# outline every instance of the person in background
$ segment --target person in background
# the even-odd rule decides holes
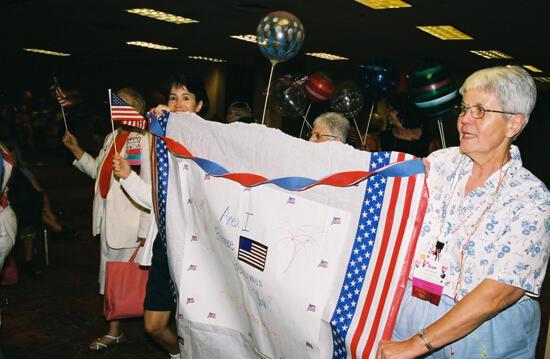
[[[145,313],[144,317],[146,330],[169,354],[172,359],[180,358],[180,352],[173,318],[177,305],[177,299],[174,290],[174,286],[170,274],[166,249],[166,245],[160,233],[149,232],[152,238],[148,236],[144,255],[141,264],[146,265],[151,265],[146,290],[146,297],[144,303]],[[192,112],[202,115],[208,113],[209,101],[203,82],[199,77],[181,75],[171,82],[167,105],[160,105],[155,108],[154,112],[156,116],[160,116],[165,111],[176,113],[183,112]],[[153,199],[151,193],[151,186],[141,179],[130,167],[127,160],[120,156],[115,155],[113,161],[113,171],[120,178],[120,182],[128,194],[138,203],[146,208],[153,209]],[[157,163],[163,162],[162,157]],[[153,148],[158,148],[156,142]],[[156,152],[157,157],[162,156]],[[149,261],[151,253],[152,249],[152,257]]]
[[[14,159],[10,154],[7,148],[0,142],[0,271],[3,266],[5,260],[14,245],[17,231],[17,224],[15,212],[12,209],[7,197],[8,185],[15,163]]]
[[[310,136],[309,141],[318,143],[328,141],[339,141],[345,144],[350,126],[348,119],[341,114],[334,112],[327,112],[317,117],[313,123],[313,128]]]
[[[73,154],[76,159],[73,163],[78,169],[95,179],[95,192],[93,206],[93,235],[100,234],[100,254],[99,293],[104,295],[106,261],[128,261],[139,245],[143,245],[151,220],[150,211],[136,204],[125,192],[120,184],[118,177],[113,175],[112,168],[112,159],[115,153],[114,143],[121,156],[125,156],[131,151],[133,165],[140,174],[141,180],[149,184],[151,175],[149,159],[149,136],[143,131],[133,127],[122,125],[117,120],[117,127],[116,134],[110,133],[106,136],[103,147],[96,158],[83,151],[75,137],[67,131],[63,138],[63,143]],[[88,347],[92,350],[102,350],[125,340],[119,320],[111,320],[107,334],[92,341]],[[145,109],[145,102],[139,93],[132,89],[126,88],[119,91],[117,95],[128,104],[134,107],[139,113],[143,114]]]
[[[423,127],[421,114],[406,94],[400,93],[390,96],[387,100],[388,110],[387,115],[388,129],[380,133],[379,144],[379,151],[395,151],[408,153],[420,157],[425,157],[434,150],[435,141],[432,144],[432,138]]]
[[[436,151],[427,158],[427,185],[430,196],[417,244],[407,287],[400,308],[391,341],[381,340],[376,358],[451,358],[534,358],[541,317],[539,304],[535,299],[539,296],[547,268],[550,236],[550,194],[545,185],[523,166],[519,150],[512,143],[526,125],[536,100],[536,88],[533,78],[520,66],[503,66],[479,70],[468,77],[460,89],[463,99],[457,109],[460,146]]]
[[[227,123],[231,123],[237,121],[247,123],[256,123],[252,115],[252,111],[250,107],[247,102],[241,101],[237,101],[230,104],[228,109],[226,119]]]

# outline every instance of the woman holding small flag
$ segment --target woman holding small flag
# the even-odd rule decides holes
[[[430,197],[418,240],[408,283],[393,332],[391,341],[381,340],[376,358],[497,358],[502,359],[533,358],[540,326],[540,309],[537,301],[546,272],[550,243],[550,194],[545,185],[523,166],[519,149],[511,143],[521,132],[527,123],[536,100],[536,86],[531,76],[520,66],[503,66],[479,70],[468,77],[460,89],[463,99],[457,107],[457,124],[461,146],[437,151],[428,156],[427,185]]]
[[[176,333],[170,320],[176,308],[176,299],[174,295],[174,287],[170,274],[165,242],[154,224],[148,235],[144,253],[141,264],[146,265],[151,265],[146,291],[146,296],[144,304],[145,310],[144,318],[146,331],[169,353],[172,359],[180,358],[179,349]],[[202,80],[198,77],[181,75],[171,82],[168,95],[168,105],[158,105],[154,112],[160,125],[165,129],[168,121],[168,113],[191,112],[203,115],[207,113],[209,105],[208,97]],[[113,162],[113,172],[121,178],[120,182],[129,195],[146,208],[153,208],[153,199],[149,185],[133,172],[127,160],[120,156],[115,156]],[[155,141],[156,157],[155,161],[158,165],[166,162],[167,151],[159,150],[165,142],[156,137]],[[159,187],[157,192],[162,192],[160,180],[156,182]],[[162,176],[163,172],[157,168],[158,177]]]
[[[143,182],[150,183],[149,145],[149,136],[143,130],[145,126],[145,121],[142,115],[145,109],[145,102],[139,93],[132,89],[126,87],[116,94],[110,94],[112,120],[119,124],[118,128],[106,136],[103,147],[100,151],[99,155],[95,158],[81,149],[76,138],[67,131],[63,138],[64,145],[72,152],[76,159],[73,163],[78,169],[95,179],[95,194],[93,204],[93,219],[92,228],[94,236],[100,233],[100,261],[99,280],[100,294],[104,294],[105,276],[106,261],[128,261],[139,245],[143,246],[145,238],[151,222],[150,211],[136,204],[123,189],[119,182],[119,177],[114,175],[112,169],[112,159],[115,153],[119,153],[126,158],[134,170],[139,174]],[[91,342],[89,348],[93,350],[101,350],[125,340],[124,335],[120,327],[120,321],[114,320],[109,322],[109,329],[107,334]]]

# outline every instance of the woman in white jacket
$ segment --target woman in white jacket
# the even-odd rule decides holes
[[[117,129],[115,137],[112,132],[106,136],[103,147],[96,158],[85,152],[81,149],[76,138],[67,131],[63,138],[63,143],[72,152],[76,159],[73,163],[78,169],[95,179],[95,192],[93,204],[93,221],[92,225],[93,235],[100,234],[100,258],[99,281],[100,294],[104,294],[105,274],[106,261],[128,261],[138,246],[143,245],[151,220],[150,211],[137,204],[121,187],[118,176],[114,175],[112,171],[112,160],[115,150],[113,145],[116,141],[116,149],[123,157],[128,158],[145,183],[150,183],[151,177],[149,158],[150,143],[148,134],[136,128],[124,125],[120,125]],[[93,350],[101,350],[124,340],[119,320],[109,321],[109,329],[107,334],[91,342],[89,348]],[[127,103],[143,114],[145,109],[145,101],[134,89],[124,88],[116,94]]]

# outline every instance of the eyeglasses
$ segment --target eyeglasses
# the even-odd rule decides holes
[[[320,140],[324,137],[328,137],[333,139],[338,137],[338,136],[326,134],[324,134],[317,132],[311,132],[308,137],[316,140]]]
[[[472,117],[476,119],[482,119],[484,116],[486,112],[490,112],[506,114],[515,115],[516,113],[501,111],[485,109],[485,108],[479,105],[467,106],[463,104],[455,106],[455,110],[458,116],[461,117],[463,116],[469,111]]]

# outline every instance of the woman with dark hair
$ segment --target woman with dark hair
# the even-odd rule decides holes
[[[387,118],[388,122],[388,129],[380,134],[380,140],[379,151],[398,151],[412,154],[418,157],[425,157],[436,148],[430,148],[432,139],[428,133],[423,127],[421,116],[415,106],[410,100],[406,94],[397,94],[387,98],[388,112]]]
[[[72,152],[76,159],[73,163],[78,169],[95,179],[95,192],[93,204],[93,235],[100,234],[100,261],[99,280],[100,294],[104,294],[106,261],[128,261],[139,245],[143,246],[151,220],[150,211],[135,203],[126,193],[122,187],[118,178],[112,171],[112,156],[132,157],[132,165],[140,175],[141,180],[145,183],[150,183],[150,165],[148,156],[150,144],[149,136],[139,129],[125,125],[119,125],[115,134],[110,133],[106,136],[103,147],[95,159],[80,147],[76,137],[67,131],[63,138],[64,145]],[[121,329],[119,320],[111,320],[107,334],[92,341],[88,347],[92,350],[102,350],[126,340]],[[134,107],[138,112],[143,113],[145,109],[145,100],[134,90],[126,88],[118,91],[117,95],[128,104]],[[120,154],[115,154],[115,148]]]
[[[179,348],[175,328],[175,324],[171,319],[176,309],[177,301],[174,290],[174,285],[170,276],[165,239],[158,233],[154,238],[150,230],[146,243],[144,254],[141,260],[141,264],[151,266],[146,289],[146,297],[144,303],[145,313],[144,318],[146,331],[169,353],[171,358],[180,358]],[[204,116],[208,111],[209,102],[202,79],[196,77],[182,75],[171,81],[167,105],[160,105],[155,108],[154,113],[158,117],[165,111],[177,113],[182,112],[193,112]],[[153,208],[153,199],[150,185],[143,181],[132,170],[125,159],[121,155],[113,157],[113,171],[120,178],[120,182],[128,194],[138,203],[147,208]],[[155,138],[152,149],[165,144],[161,139]],[[155,153],[156,163],[162,163],[164,160],[161,153]],[[163,127],[167,123],[159,121]]]

